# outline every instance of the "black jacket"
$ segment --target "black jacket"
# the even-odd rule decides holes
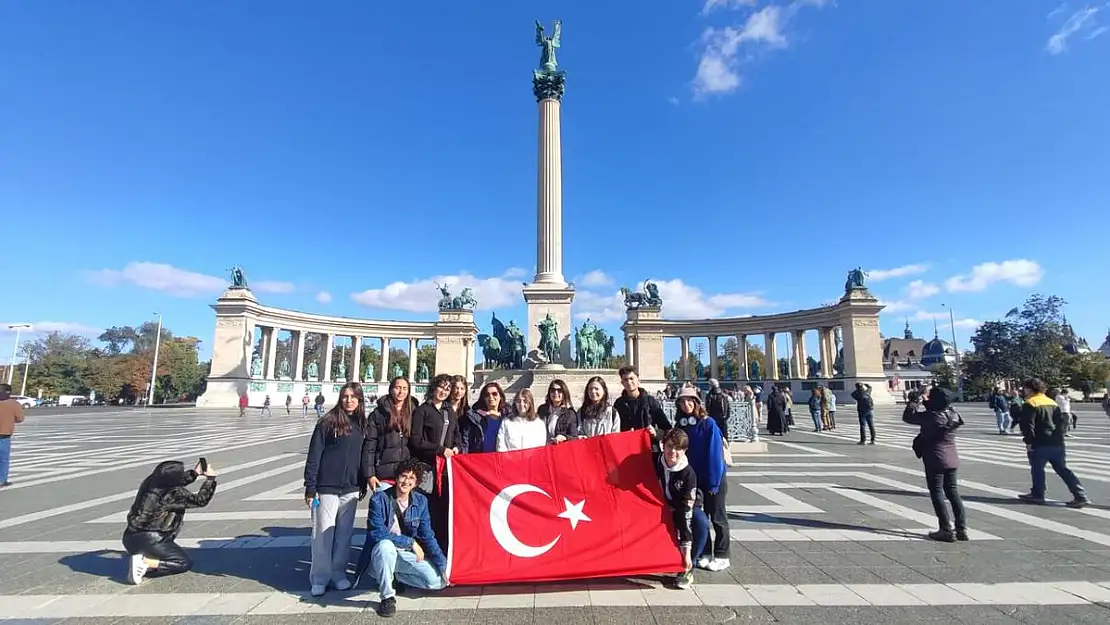
[[[409,444],[409,437],[389,427],[390,413],[388,396],[382,396],[368,419],[367,437],[368,443],[368,458],[366,466],[366,478],[375,477],[381,480],[395,480],[397,467],[410,457]]]
[[[197,493],[190,492],[186,487],[197,479],[197,474],[191,470],[186,471],[183,464],[177,461],[167,461],[159,464],[152,473],[141,484],[127,518],[128,529],[133,531],[154,532],[176,535],[180,529],[186,509],[207,506],[216,491],[216,479],[211,477],[207,478]]]
[[[865,415],[873,412],[874,403],[871,394],[870,390],[856,388],[851,394],[852,399],[856,401],[858,415]]]
[[[432,402],[425,402],[414,411],[412,417],[412,434],[409,440],[409,450],[411,455],[427,465],[434,471],[436,464],[436,457],[442,455],[445,449],[459,446],[457,417],[445,402],[439,412]],[[447,430],[445,437],[443,430],[446,426]],[[441,437],[444,442],[440,444]]]
[[[614,404],[620,418],[620,428],[622,432],[654,426],[659,437],[672,428],[673,424],[671,423],[658,400],[643,389],[640,389],[639,395],[636,399],[629,397],[624,391]]]
[[[465,414],[460,416],[458,420],[458,431],[459,449],[462,454],[475,453],[480,453],[484,452],[485,431],[488,423],[487,418],[474,409],[468,409]]]
[[[362,488],[368,478],[366,468],[370,463],[370,444],[362,427],[353,419],[349,419],[350,431],[346,436],[336,436],[326,428],[326,417],[317,422],[310,441],[306,460],[304,482],[306,498],[318,493],[340,495],[358,491]]]
[[[574,439],[579,436],[578,415],[574,408],[566,407],[555,408],[556,415],[552,416],[552,408],[549,404],[543,403],[537,411],[537,415],[547,424],[549,435],[549,442],[552,442],[556,436],[563,436],[569,439]],[[550,421],[553,417],[556,420],[553,435]]]
[[[664,461],[661,454],[655,463],[656,473],[661,483],[664,499],[673,513],[673,517],[681,548],[689,547],[692,543],[693,536],[692,529],[692,516],[694,507],[701,507],[701,493],[697,486],[697,479],[695,471],[687,462],[684,467],[677,471],[666,471]],[[701,554],[693,554],[695,559]]]

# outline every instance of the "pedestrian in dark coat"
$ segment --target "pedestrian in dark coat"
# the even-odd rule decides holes
[[[779,387],[774,387],[770,395],[767,400],[767,416],[766,421],[767,429],[770,434],[782,436],[787,430],[787,418],[786,416],[787,404],[785,395]]]
[[[938,387],[933,387],[924,401],[924,412],[906,410],[903,414],[903,421],[921,427],[913,442],[914,453],[923,461],[930,497],[939,523],[939,530],[928,535],[930,539],[945,542],[968,541],[965,510],[957,487],[957,471],[959,464],[955,432],[964,422],[961,416],[950,405],[950,400],[946,392]],[[952,513],[951,518],[944,502],[945,497],[951,505]],[[953,532],[952,517],[956,525]]]

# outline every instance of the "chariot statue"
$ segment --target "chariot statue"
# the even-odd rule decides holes
[[[645,281],[644,292],[634,292],[630,289],[626,287],[621,287],[620,291],[627,309],[638,309],[642,308],[655,309],[662,308],[663,300],[659,294],[658,288],[656,284],[649,281]]]
[[[861,268],[857,267],[848,273],[845,285],[845,294],[847,294],[854,290],[866,290],[865,281],[866,274]]]
[[[450,309],[452,304],[452,296],[449,290],[449,285],[445,283],[446,284],[440,285],[437,281],[436,286],[439,291],[441,296],[438,305],[441,310],[446,309]]]
[[[241,267],[235,266],[230,269],[231,283],[230,289],[249,289],[245,275]]]
[[[452,302],[451,309],[456,310],[473,310],[476,306],[478,302],[474,296],[471,288],[466,287],[461,291],[460,295],[453,298]]]

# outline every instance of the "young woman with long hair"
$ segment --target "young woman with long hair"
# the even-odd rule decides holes
[[[676,402],[676,426],[685,431],[689,439],[688,459],[697,477],[697,482],[714,535],[712,545],[707,545],[705,554],[694,553],[698,567],[712,571],[720,571],[729,567],[730,542],[729,525],[726,508],[727,490],[727,467],[724,455],[723,436],[714,420],[709,418],[695,389],[685,388],[679,392]]]
[[[502,388],[497,382],[489,382],[482,387],[477,400],[464,416],[459,417],[460,441],[460,450],[464,453],[495,452],[497,434],[503,417],[508,410],[507,402]]]
[[[523,389],[516,394],[513,403],[513,408],[505,418],[501,421],[496,440],[496,451],[500,452],[541,447],[548,443],[548,431],[545,422],[538,417],[533,395],[529,389]]]
[[[322,596],[329,584],[343,592],[351,587],[346,572],[358,500],[366,493],[368,482],[364,458],[369,454],[369,443],[365,435],[368,429],[363,390],[358,382],[349,382],[341,388],[339,402],[317,422],[310,441],[305,467],[305,504],[313,510],[313,537],[311,543],[311,566],[309,575],[312,596]]]
[[[437,374],[429,383],[424,402],[412,414],[412,429],[409,445],[410,454],[431,468],[423,484],[418,486],[428,495],[433,527],[438,541],[447,549],[447,499],[435,487],[441,474],[437,467],[437,457],[448,458],[459,452],[457,416],[451,408],[449,400],[452,393],[452,377],[446,374]]]
[[[607,386],[601,376],[594,376],[589,379],[586,386],[583,399],[579,413],[579,438],[584,438],[609,434],[619,432],[619,416],[610,401]]]
[[[395,480],[397,467],[410,457],[408,445],[412,432],[412,415],[416,405],[410,393],[411,385],[405,377],[395,377],[390,381],[388,394],[380,399],[368,419],[368,427],[369,457],[367,469],[367,477],[370,489],[375,491],[388,487],[390,482]]]
[[[557,444],[578,437],[578,417],[571,403],[569,388],[563,380],[555,379],[549,384],[544,404],[539,407],[537,415],[547,423],[549,443]]]
[[[453,375],[451,378],[451,393],[448,400],[451,409],[459,420],[461,422],[469,408],[468,403],[468,385],[465,377],[461,375]]]

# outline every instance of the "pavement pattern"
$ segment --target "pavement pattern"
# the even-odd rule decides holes
[[[726,622],[829,623],[1110,623],[1110,432],[1110,420],[1097,406],[1076,404],[1080,425],[1067,445],[1069,461],[1096,504],[1083,510],[1066,509],[1059,501],[1035,507],[1014,499],[1030,485],[1021,437],[997,435],[993,415],[981,405],[959,406],[968,424],[960,430],[960,484],[970,520],[972,542],[940,545],[923,537],[937,525],[925,489],[922,469],[909,447],[916,429],[900,422],[900,408],[877,411],[878,445],[858,446],[858,426],[850,411],[840,411],[837,432],[809,433],[807,417],[796,418],[799,428],[783,438],[772,437],[768,454],[738,456],[729,473],[729,506],[733,538],[731,568],[718,574],[697,570],[692,591],[669,590],[662,578],[617,579],[555,584],[451,588],[436,594],[405,593],[393,622],[409,624],[454,621],[515,624],[558,620],[562,625]],[[367,588],[308,597],[309,515],[301,500],[303,457],[314,419],[276,409],[273,416],[197,410],[73,410],[51,413],[31,411],[13,439],[12,486],[0,492],[0,620],[4,623],[350,623],[376,620],[377,593]],[[189,463],[204,454],[221,472],[217,495],[207,508],[188,512],[180,541],[197,561],[193,572],[127,585],[120,537],[136,487],[158,461],[177,458]],[[1065,501],[1069,494],[1050,470],[1048,495]],[[353,539],[352,562],[362,541],[361,530]],[[357,528],[364,527],[365,504],[361,506]]]

